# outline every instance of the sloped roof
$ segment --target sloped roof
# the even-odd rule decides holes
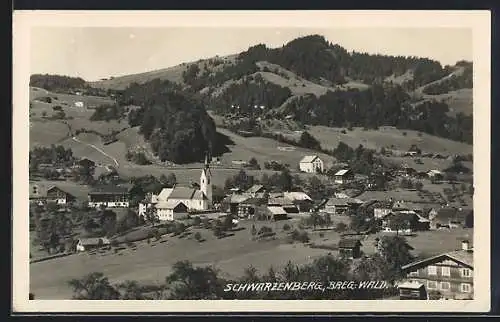
[[[169,199],[193,199],[193,195],[194,196],[197,189],[186,187],[174,187],[168,198]]]
[[[187,206],[183,203],[181,201],[175,200],[169,200],[167,201],[163,201],[159,202],[156,206],[157,209],[175,209],[178,205],[182,205],[187,208]]]
[[[288,213],[282,208],[284,207],[276,206],[268,206],[267,208],[269,212],[271,212],[272,215],[285,215]]]
[[[473,251],[457,250],[455,251],[447,252],[421,260],[410,263],[401,267],[404,270],[412,269],[414,267],[420,267],[432,264],[432,263],[440,261],[446,259],[450,259],[454,261],[462,264],[469,267],[471,269],[473,269]]]
[[[397,284],[398,288],[402,288],[413,289],[417,290],[425,286],[424,284],[419,282],[414,282],[406,281],[402,283]]]
[[[30,182],[29,185],[29,198],[43,198],[47,197],[47,193],[51,190],[56,189],[61,191],[67,194],[68,195],[72,196],[72,194],[59,187],[55,185],[53,185],[47,186],[47,185],[36,182]],[[32,189],[36,186],[38,189],[38,193],[35,194]]]
[[[337,171],[335,174],[335,176],[342,176],[348,173],[349,171],[350,173],[350,169],[344,169]]]
[[[347,206],[348,204],[347,200],[350,198],[331,198],[327,201],[326,206]]]
[[[339,248],[354,248],[358,246],[362,246],[362,242],[361,244],[360,240],[351,238],[344,238],[346,239],[341,239],[338,244]]]
[[[284,192],[284,197],[291,200],[298,201],[303,201],[305,200],[312,201],[311,197],[309,197],[306,193],[298,191],[299,192]]]
[[[247,190],[247,193],[256,193],[260,191],[260,190],[264,188],[264,186],[259,184],[256,184],[254,185]]]
[[[284,197],[277,197],[275,198],[269,198],[268,203],[270,205],[290,206],[291,206],[295,205],[293,204],[292,200],[289,199]]]
[[[192,197],[192,199],[197,200],[206,200],[208,199],[206,195],[200,190],[196,190]]]
[[[326,204],[328,206],[340,205],[359,204],[363,204],[363,201],[359,200],[360,199],[353,198],[347,197],[349,198],[330,198]]]
[[[232,203],[240,203],[245,201],[249,199],[250,197],[249,195],[245,194],[232,194],[229,198],[229,202]]]
[[[300,163],[310,163],[312,162],[317,158],[319,157],[316,155],[312,155],[308,156],[304,156],[300,161]]]
[[[173,188],[163,188],[158,195],[157,198],[158,201],[164,201],[168,199],[173,190]]]

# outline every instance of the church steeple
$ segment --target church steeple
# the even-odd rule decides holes
[[[211,207],[212,201],[212,190],[211,175],[209,158],[208,153],[205,156],[205,162],[204,167],[201,172],[200,181],[200,189],[208,199],[209,207]]]
[[[209,168],[209,164],[208,153],[206,153],[205,156],[205,161],[204,166],[205,164],[205,169],[208,169]]]

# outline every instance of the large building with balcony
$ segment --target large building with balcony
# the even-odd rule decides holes
[[[411,263],[401,267],[407,278],[405,285],[409,283],[413,285],[423,285],[429,299],[473,299],[474,290],[473,273],[473,250],[468,241],[462,241],[462,249],[453,251],[435,256]],[[400,287],[400,295],[404,298],[407,288]]]

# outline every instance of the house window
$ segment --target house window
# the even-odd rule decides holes
[[[441,272],[442,276],[450,276],[450,267],[441,267]]]
[[[471,287],[470,284],[466,283],[462,283],[461,286],[461,292],[465,293],[469,293],[471,291]]]
[[[471,276],[471,272],[470,269],[466,268],[464,268],[461,270],[462,274],[461,273],[462,277],[469,277]]]
[[[435,266],[428,266],[428,275],[437,275],[437,267]]]
[[[430,289],[436,289],[437,287],[437,283],[434,281],[428,281],[427,284],[427,288]]]
[[[440,288],[443,290],[449,290],[450,288],[450,283],[448,282],[441,282],[440,284]]]

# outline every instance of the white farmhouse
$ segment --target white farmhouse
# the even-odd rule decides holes
[[[323,162],[318,156],[314,155],[310,156],[307,156],[303,157],[299,164],[299,167],[300,171],[308,173],[314,173],[323,172],[324,170],[324,166]]]

